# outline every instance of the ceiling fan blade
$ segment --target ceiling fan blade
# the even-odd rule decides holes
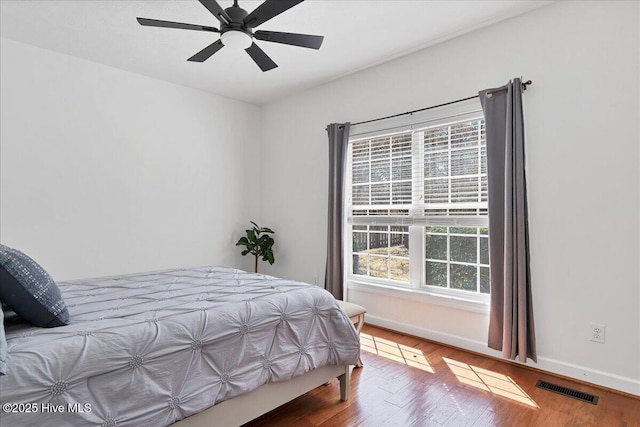
[[[188,61],[197,62],[203,62],[209,58],[224,46],[221,40],[217,40],[217,41],[213,43],[206,47],[202,50],[188,59]]]
[[[262,70],[264,72],[268,71],[277,67],[277,64],[259,47],[254,43],[250,47],[245,50],[250,56],[254,61]]]
[[[254,37],[259,40],[284,44],[308,48],[317,49],[321,47],[324,37],[322,36],[292,33],[265,31],[255,31]]]
[[[201,4],[207,8],[220,22],[226,24],[230,24],[232,21],[224,9],[220,6],[216,0],[199,0]]]
[[[243,22],[247,28],[254,28],[269,20],[305,0],[266,0],[252,12],[244,18]]]
[[[158,20],[153,19],[141,18],[138,17],[137,20],[141,25],[146,26],[181,29],[196,30],[202,31],[219,32],[221,31],[214,27],[204,26],[200,25]]]

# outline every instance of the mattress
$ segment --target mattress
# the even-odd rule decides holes
[[[351,322],[339,309],[332,295],[323,289],[307,284],[229,268],[207,266],[58,283],[70,313],[70,325],[50,329],[38,328],[8,320],[5,324],[9,351],[7,376],[0,377],[1,424],[20,426],[165,426],[223,401],[252,390],[265,383],[284,381],[325,365],[355,364],[359,357],[359,338]]]

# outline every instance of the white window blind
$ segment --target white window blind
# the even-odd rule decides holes
[[[484,121],[481,111],[475,110],[449,116],[442,116],[432,121],[408,124],[394,129],[372,131],[351,137],[348,158],[347,212],[348,228],[346,238],[351,256],[348,277],[355,280],[414,287],[424,287],[449,291],[489,293],[489,285],[486,142]]]

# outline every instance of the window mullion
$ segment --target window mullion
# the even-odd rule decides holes
[[[482,151],[481,136],[482,138],[481,126],[481,122],[478,120],[477,142],[478,148],[478,169],[477,167],[478,176],[477,180],[478,196],[477,201],[480,203],[482,199]],[[481,254],[480,247],[480,230],[479,227],[476,231],[476,258],[477,262],[476,269],[476,291],[480,293],[481,272],[480,265],[480,259]],[[480,215],[480,207],[476,211],[476,215]]]
[[[448,139],[447,144],[448,150],[447,154],[448,174],[448,202],[450,206],[452,202],[452,187],[453,183],[452,180],[452,154],[451,147],[452,149],[451,133],[452,131],[451,126],[448,126]],[[448,209],[448,213],[450,213],[450,209]]]
[[[372,199],[373,195],[372,190],[372,183],[371,185],[372,179],[372,142],[370,139],[368,142],[368,182],[368,205],[371,206],[372,204]],[[370,210],[371,209],[366,210],[369,212]],[[368,268],[367,266],[367,270],[368,272]]]
[[[392,205],[393,197],[394,196],[393,189],[393,154],[392,156],[393,150],[393,137],[389,137],[388,154],[387,159],[388,163],[389,173],[387,182],[389,187],[389,205]],[[388,266],[388,277],[390,277],[390,260]],[[389,215],[392,213],[388,210],[387,214]],[[389,227],[387,231],[390,231]]]
[[[452,175],[452,127],[448,126],[447,138],[448,156],[448,202],[450,207],[451,206],[452,201],[452,190],[453,186]],[[446,280],[446,285],[447,289],[451,289],[451,243],[450,228],[451,227],[447,226],[447,249],[446,272],[447,279]],[[448,207],[446,212],[450,215],[452,210]]]
[[[476,230],[476,262],[477,260],[476,269],[476,290],[479,294],[480,290],[480,271],[481,273],[480,266],[480,230],[478,227]]]
[[[417,131],[412,133],[412,205],[410,211],[410,217],[415,218],[424,217],[424,131]],[[423,225],[413,225],[409,227],[409,246],[410,286],[414,288],[418,288],[422,286],[425,281],[425,246],[424,231],[425,229]]]
[[[481,134],[482,136],[481,129],[481,124],[478,120],[478,136],[477,140],[478,148],[478,165],[477,169],[478,177],[477,176],[478,194],[477,201],[480,203],[482,200],[482,160],[482,153]],[[478,216],[480,213],[480,209],[478,209],[477,212]]]
[[[412,134],[412,177],[413,181],[412,190],[412,216],[423,216],[424,194],[424,152],[424,131],[419,131]]]
[[[367,266],[366,264],[367,270],[367,276],[371,276],[370,268],[371,260],[371,255],[370,251],[371,245],[371,226],[367,224],[367,235],[366,233],[367,239]]]
[[[446,285],[447,289],[451,289],[451,238],[450,227],[447,227],[447,258],[446,263],[447,281]]]
[[[388,225],[387,227],[386,225],[387,243],[387,279],[391,279],[391,230],[391,226]]]

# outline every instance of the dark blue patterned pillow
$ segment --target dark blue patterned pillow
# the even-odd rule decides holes
[[[48,273],[38,264],[24,253],[0,244],[0,300],[17,313],[20,317],[36,326],[45,327],[54,327],[68,324],[69,318],[68,310],[57,285]]]

